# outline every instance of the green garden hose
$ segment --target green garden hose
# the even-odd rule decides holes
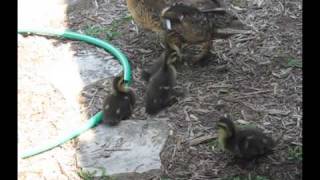
[[[56,141],[52,142],[48,144],[31,150],[24,152],[21,156],[21,158],[25,159],[42,153],[50,150],[72,139],[78,136],[89,129],[93,128],[94,127],[100,123],[102,119],[102,111],[101,111],[97,113],[97,114],[90,118],[88,122],[81,127],[76,130],[73,131],[69,134],[65,136],[63,136]]]
[[[124,80],[126,85],[129,86],[131,83],[131,71],[129,63],[127,58],[120,50],[116,48],[112,45],[106,42],[96,38],[82,34],[76,33],[76,32],[56,30],[52,29],[44,29],[40,30],[32,29],[19,29],[17,33],[24,34],[31,34],[42,35],[47,36],[60,37],[68,39],[83,41],[85,42],[102,48],[113,55],[118,60],[119,60],[123,68],[124,74]],[[50,150],[72,139],[78,136],[89,129],[94,127],[100,123],[102,119],[102,113],[100,110],[97,114],[90,118],[88,122],[81,127],[71,133],[66,136],[64,136],[56,141],[47,145],[24,152],[20,157],[24,159]]]

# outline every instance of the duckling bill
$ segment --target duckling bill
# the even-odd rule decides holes
[[[152,75],[150,79],[147,87],[146,96],[146,104],[145,102],[146,113],[151,114],[155,114],[162,110],[164,108],[170,105],[174,100],[174,90],[173,88],[176,84],[176,70],[173,64],[178,58],[178,56],[176,52],[169,51],[165,51],[163,57],[164,55],[164,62],[154,75]]]
[[[114,91],[111,95],[107,96],[104,102],[103,107],[103,123],[108,124],[106,125],[113,126],[118,125],[121,120],[123,120],[128,119],[131,115],[134,107],[135,101],[135,95],[133,91],[125,86],[123,74],[120,75],[113,80],[113,91]]]
[[[228,118],[223,117],[219,121],[217,125],[218,129],[218,136],[219,142],[222,148],[232,153],[237,157],[246,160],[251,160],[266,154],[272,151],[272,148],[276,145],[273,139],[257,129],[250,128],[242,129],[237,128],[232,121]]]

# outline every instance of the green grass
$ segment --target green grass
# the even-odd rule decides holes
[[[93,180],[94,179],[94,175],[97,173],[95,172],[92,173],[87,171],[81,170],[77,172],[77,174],[81,179],[86,180]]]
[[[96,176],[97,171],[91,172],[83,170],[81,170],[77,172],[77,174],[81,179],[86,180],[94,180],[95,178],[95,174]],[[114,180],[116,179],[107,175],[106,174],[106,170],[105,172],[104,168],[99,168],[102,170],[102,174],[99,179],[100,180]]]
[[[103,36],[105,41],[110,41],[116,38],[122,34],[118,31],[118,27],[122,24],[133,19],[132,18],[131,16],[127,16],[118,20],[114,20],[110,25],[106,27],[102,27],[98,25],[94,26],[90,25],[86,25],[84,28],[84,33],[87,35],[95,37]]]
[[[289,160],[293,160],[302,161],[302,147],[300,146],[294,146],[292,147],[293,146],[289,147],[288,152],[288,158]]]
[[[87,25],[85,28],[84,33],[87,35],[95,37],[99,37],[100,35],[106,38],[103,40],[110,41],[114,39],[120,35],[121,35],[121,33],[117,31],[112,29],[113,28],[106,28],[98,26],[91,26]]]
[[[269,178],[264,176],[259,176],[261,175],[252,176],[249,172],[249,175],[247,176],[237,176],[229,177],[223,180],[269,180]]]
[[[270,179],[264,176],[255,176],[255,180],[267,180]]]
[[[160,180],[172,180],[169,178],[162,178],[161,176]]]
[[[286,66],[289,67],[298,68],[302,68],[302,61],[300,60],[295,59],[291,58],[290,57],[287,61],[287,62]]]
[[[233,0],[231,3],[235,6],[237,6],[241,8],[247,7],[247,1],[245,0]]]

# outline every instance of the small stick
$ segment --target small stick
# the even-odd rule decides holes
[[[207,9],[199,10],[204,13],[210,12],[215,13],[227,13],[227,9],[223,8],[209,8],[211,9]]]
[[[132,149],[104,149],[104,151],[130,151]]]
[[[95,97],[98,92],[98,90],[95,90],[95,92],[92,97],[92,98],[89,103],[88,107],[92,107],[91,106],[93,103]]]
[[[257,91],[248,93],[244,93],[244,95],[251,95],[264,93],[273,92],[273,90],[260,90],[262,91]]]
[[[218,138],[217,137],[217,135],[206,135],[204,136],[203,136],[193,139],[189,142],[191,146],[197,145],[208,141],[214,139]]]

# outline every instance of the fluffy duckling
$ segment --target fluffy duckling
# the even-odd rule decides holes
[[[173,89],[176,84],[176,70],[173,64],[178,58],[177,52],[173,51],[165,51],[163,56],[164,58],[163,62],[164,61],[155,74],[153,74],[149,80],[146,93],[146,104],[145,102],[146,113],[150,114],[152,115],[157,113],[163,109],[164,108],[170,105],[174,100],[174,89]]]
[[[148,82],[151,76],[152,76],[164,65],[166,56],[165,58],[166,53],[162,53],[160,57],[157,59],[156,60],[150,67],[143,70],[141,75],[143,80],[147,81]],[[176,47],[177,48],[176,52],[178,57],[177,56],[177,61],[172,62],[171,65],[177,66],[180,65],[178,62],[182,63],[181,59],[182,59],[180,52],[178,51],[179,49],[180,48]],[[169,48],[167,43],[166,46],[168,50],[168,48],[171,49],[175,49],[174,47],[172,48],[171,47]]]
[[[114,91],[111,95],[107,96],[104,102],[103,107],[103,123],[106,123],[107,125],[114,126],[118,124],[122,120],[129,118],[131,115],[134,107],[135,101],[135,96],[134,92],[125,85],[124,80],[123,74],[120,74],[122,75],[116,77],[113,81],[113,87]]]
[[[147,81],[148,82],[151,76],[155,74],[160,68],[161,67],[163,66],[165,59],[165,53],[162,53],[160,57],[157,59],[156,60],[148,69],[145,69],[143,70],[141,75],[143,80]]]
[[[219,120],[217,125],[218,129],[218,139],[220,144],[224,150],[227,150],[234,154],[237,157],[246,160],[252,160],[258,157],[266,154],[272,152],[272,149],[276,144],[274,140],[263,133],[257,129],[250,128],[242,129],[237,128],[234,124],[229,118],[224,117]]]

